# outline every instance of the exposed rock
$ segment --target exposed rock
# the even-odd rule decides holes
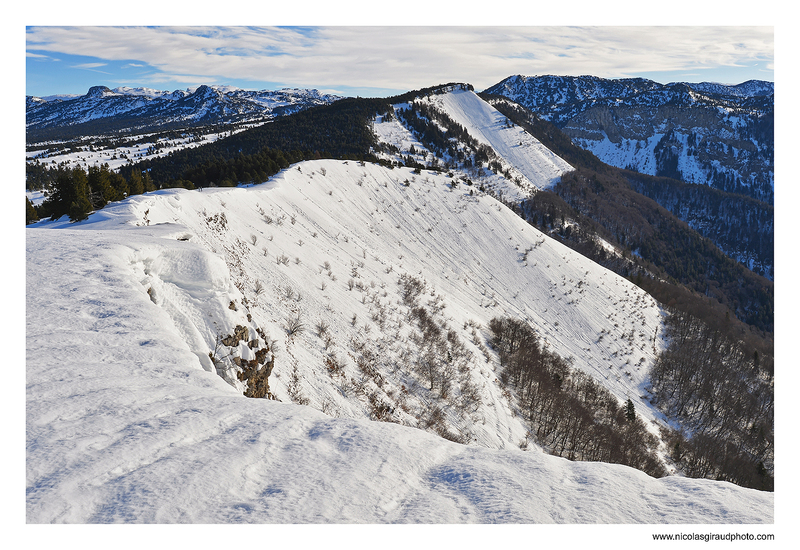
[[[242,367],[242,371],[237,374],[239,380],[247,383],[247,388],[244,393],[245,397],[275,399],[270,390],[268,378],[273,370],[274,363],[274,359],[270,358],[270,360],[263,365],[260,364],[258,359],[250,361],[241,361]],[[269,356],[269,351],[264,349],[257,351],[257,357],[260,352],[264,352],[264,357]]]
[[[229,347],[233,347],[238,345],[240,341],[245,341],[249,340],[249,331],[247,327],[241,325],[237,325],[234,330],[234,334],[227,336],[221,340],[222,344]]]

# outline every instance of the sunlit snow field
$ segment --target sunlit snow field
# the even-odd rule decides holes
[[[246,188],[195,191],[167,190],[134,197],[106,207],[82,223],[42,222],[26,229],[26,510],[29,523],[772,523],[773,495],[718,482],[672,477],[655,479],[625,466],[569,461],[548,455],[527,438],[524,422],[498,384],[496,357],[481,352],[489,319],[505,314],[530,321],[549,347],[606,385],[621,401],[630,397],[645,420],[658,417],[644,398],[647,370],[663,343],[659,336],[663,312],[642,290],[540,234],[496,200],[438,173],[337,161],[314,161],[292,166],[264,184]],[[476,356],[470,375],[480,389],[481,407],[474,415],[454,416],[447,421],[470,436],[469,445],[456,444],[413,426],[413,416],[397,413],[396,423],[370,421],[367,404],[326,372],[323,360],[328,351],[311,327],[322,320],[332,328],[334,346],[350,377],[359,376],[349,355],[355,340],[380,352],[388,391],[414,380],[393,366],[407,336],[400,322],[396,280],[403,273],[424,279],[431,298],[441,297],[443,316]],[[248,321],[261,327],[276,342],[271,388],[281,402],[243,397],[239,388],[218,376],[208,358],[218,335]],[[309,329],[289,337],[285,327],[290,315],[301,315]],[[380,304],[397,327],[382,329],[370,314]],[[292,404],[290,385],[306,397],[307,405]],[[257,280],[267,289],[256,297]]]

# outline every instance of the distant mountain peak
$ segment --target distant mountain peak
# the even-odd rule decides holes
[[[101,98],[106,97],[112,95],[117,95],[110,89],[107,86],[101,85],[99,86],[94,86],[90,88],[85,97],[94,98]]]

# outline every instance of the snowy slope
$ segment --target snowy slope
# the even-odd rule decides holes
[[[37,161],[47,164],[64,165],[71,168],[80,167],[87,171],[89,167],[107,164],[111,170],[116,170],[127,164],[149,158],[158,158],[183,149],[198,147],[246,130],[265,123],[264,122],[241,125],[222,132],[205,131],[203,128],[187,132],[180,137],[165,137],[154,134],[131,135],[127,138],[134,144],[128,145],[116,143],[108,144],[108,140],[103,136],[97,136],[96,141],[88,145],[82,145],[77,148],[64,142],[54,142],[38,144],[26,153],[26,162]]]
[[[251,299],[256,279],[281,300],[270,300],[271,313],[263,324],[279,334],[286,318],[299,309],[312,326],[319,314],[330,326],[348,325],[353,314],[370,321],[371,294],[379,294],[387,308],[397,301],[397,279],[402,272],[424,278],[432,294],[444,296],[451,326],[471,341],[471,325],[485,326],[493,316],[508,315],[529,320],[552,349],[595,377],[621,399],[636,399],[644,393],[645,374],[663,342],[653,335],[660,334],[661,312],[653,299],[631,283],[544,236],[491,197],[469,194],[476,191],[463,184],[453,190],[450,178],[429,171],[417,176],[409,170],[320,160],[285,171],[267,185],[246,190],[214,190],[195,193],[164,191],[165,200],[155,200],[150,194],[107,207],[92,218],[103,220],[86,226],[144,223],[145,209],[150,223],[176,222],[175,235],[190,234],[212,251],[221,253],[239,273],[238,284]],[[224,213],[227,217],[224,231],[211,219]],[[368,290],[348,289],[349,279],[362,283]],[[359,332],[347,331],[338,338],[348,343]],[[286,257],[288,265],[276,264],[278,256]],[[654,415],[643,405],[642,413],[651,419]]]
[[[487,93],[502,95],[523,105],[558,126],[577,145],[590,151],[605,163],[622,168],[629,168],[646,174],[676,178],[691,183],[706,184],[724,191],[745,194],[769,203],[774,201],[774,82],[750,81],[734,86],[706,83],[672,83],[664,85],[643,78],[621,79],[606,79],[590,76],[569,77],[516,75],[486,89]]]
[[[26,392],[27,514],[28,522],[692,522],[772,522],[772,496],[723,483],[675,478],[656,480],[624,466],[570,462],[544,454],[534,444],[518,450],[526,429],[496,379],[496,357],[484,347],[486,322],[496,315],[514,315],[531,321],[551,348],[600,380],[622,400],[630,396],[645,419],[655,415],[639,397],[654,353],[652,338],[662,315],[651,299],[632,285],[544,237],[490,197],[473,195],[437,174],[334,161],[297,164],[266,184],[245,189],[156,192],[111,205],[79,224],[46,221],[27,230],[27,387]],[[424,280],[428,304],[469,350],[465,379],[478,389],[479,407],[465,412],[458,408],[461,384],[445,400],[428,391],[423,380],[408,368],[413,339],[396,282],[403,273]],[[244,398],[240,381],[220,377],[208,356],[218,338],[238,324],[265,331],[276,361],[269,385],[281,402]],[[425,431],[424,419],[434,404],[446,409],[446,428],[472,443],[460,446]],[[389,423],[374,422],[373,398],[393,405]],[[368,353],[379,376],[368,377],[356,364]],[[308,328],[288,336],[285,325],[298,315]],[[331,355],[341,363],[343,375],[333,376],[324,366]],[[326,322],[328,342],[312,327]],[[230,351],[246,359],[247,348]],[[267,290],[258,296],[256,281]]]
[[[558,182],[563,174],[573,169],[569,164],[544,146],[534,137],[521,128],[509,123],[506,117],[471,91],[461,86],[452,86],[438,92],[416,98],[414,102],[429,105],[463,127],[479,144],[489,146],[502,170],[497,173],[488,169],[467,168],[453,158],[438,158],[422,144],[396,115],[389,120],[379,115],[372,126],[379,143],[389,146],[384,148],[428,166],[431,162],[447,162],[454,166],[453,172],[465,179],[469,179],[506,201],[518,202],[527,198],[537,190],[550,188]],[[393,161],[402,160],[398,155],[379,150],[374,152],[380,157]],[[395,114],[409,107],[409,103],[394,104]]]
[[[556,184],[563,173],[573,170],[572,166],[549,150],[534,137],[518,126],[508,125],[506,117],[471,91],[459,89],[447,93],[430,95],[423,99],[445,112],[454,120],[466,128],[470,134],[480,142],[489,145],[503,159],[537,189],[546,189]]]

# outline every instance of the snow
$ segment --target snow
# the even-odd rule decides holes
[[[654,175],[657,171],[657,163],[655,155],[655,150],[660,140],[664,137],[665,133],[655,133],[640,140],[625,138],[619,138],[617,142],[612,142],[603,131],[601,139],[572,138],[575,144],[591,152],[605,163],[614,166],[632,169],[641,173]],[[680,154],[678,158],[678,170],[681,174],[684,181],[691,183],[705,183],[708,178],[708,173],[696,155]],[[676,131],[673,136],[682,144],[682,151],[688,151],[687,135]],[[696,130],[695,134],[700,134],[700,130]]]
[[[506,127],[506,117],[471,91],[459,89],[447,93],[428,96],[424,99],[445,112],[455,121],[465,127],[470,134],[480,142],[491,146],[499,156],[503,159],[537,189],[548,189],[559,181],[563,173],[573,170],[572,166],[541,144],[538,140],[518,126]]]
[[[497,383],[496,356],[484,356],[470,334],[485,342],[488,320],[509,314],[529,320],[552,349],[602,381],[622,400],[631,396],[640,415],[653,421],[657,415],[640,396],[655,353],[651,339],[663,316],[658,306],[635,286],[548,239],[495,200],[462,185],[454,189],[445,175],[327,160],[302,163],[285,170],[267,183],[247,188],[157,191],[112,204],[79,224],[45,221],[26,228],[26,515],[32,523],[772,523],[774,496],[721,482],[674,477],[656,479],[621,465],[570,462],[547,454],[531,442],[521,451],[526,427]],[[358,378],[353,341],[379,353],[383,390],[367,380],[364,386],[388,400],[403,383],[414,389],[415,377],[400,361],[410,344],[396,280],[403,273],[424,279],[428,300],[443,304],[441,319],[456,331],[473,355],[469,376],[480,389],[481,406],[472,416],[448,408],[448,427],[469,434],[470,445],[455,444],[417,427],[413,414],[396,409],[392,423],[372,421],[364,398],[327,373],[322,361],[328,353],[311,326],[325,320],[348,378]],[[281,402],[242,397],[242,386],[218,376],[208,356],[219,336],[238,324],[261,328],[277,343],[270,386]],[[284,328],[288,315],[301,314],[309,330],[291,337]],[[425,388],[420,383],[407,402],[410,412],[424,409]],[[369,316],[379,304],[387,310],[390,328],[383,328]],[[309,405],[291,403],[293,371]],[[257,280],[267,289],[261,297],[253,291]],[[629,363],[640,356],[645,359],[638,369]],[[348,278],[363,285],[348,289]]]
[[[111,170],[116,170],[125,165],[146,158],[157,158],[165,156],[172,152],[188,148],[195,148],[260,125],[264,123],[252,123],[239,126],[228,131],[205,133],[202,128],[194,129],[185,136],[177,138],[160,138],[155,135],[138,135],[127,138],[133,142],[150,137],[153,139],[140,141],[134,145],[113,147],[97,144],[82,147],[79,151],[63,152],[62,143],[32,144],[35,149],[26,152],[26,161],[38,160],[45,164],[59,165],[63,164],[71,168],[80,167],[86,170],[92,166],[108,165]],[[201,134],[200,141],[195,141],[194,136]],[[39,148],[43,145],[50,145],[50,148]],[[159,147],[151,151],[150,147]]]
[[[520,127],[509,125],[506,117],[471,91],[457,88],[446,92],[418,98],[414,101],[431,104],[436,110],[445,113],[453,120],[465,128],[474,139],[494,151],[497,160],[509,177],[485,168],[474,168],[454,167],[451,171],[458,179],[474,181],[505,201],[518,202],[529,197],[538,190],[550,188],[558,182],[563,174],[573,169],[569,164],[544,146],[535,138]],[[414,135],[395,116],[389,121],[379,115],[373,123],[373,130],[379,142],[397,149],[400,155],[376,150],[379,157],[392,161],[403,160],[399,157],[411,156],[415,161],[426,165],[432,161],[440,161],[418,141]],[[398,111],[409,108],[409,102],[392,105],[396,116]],[[459,163],[453,159],[444,159],[455,165]],[[411,154],[411,146],[415,152]]]
[[[32,191],[26,190],[26,196],[31,202],[35,206],[41,204],[47,198],[43,191]]]

